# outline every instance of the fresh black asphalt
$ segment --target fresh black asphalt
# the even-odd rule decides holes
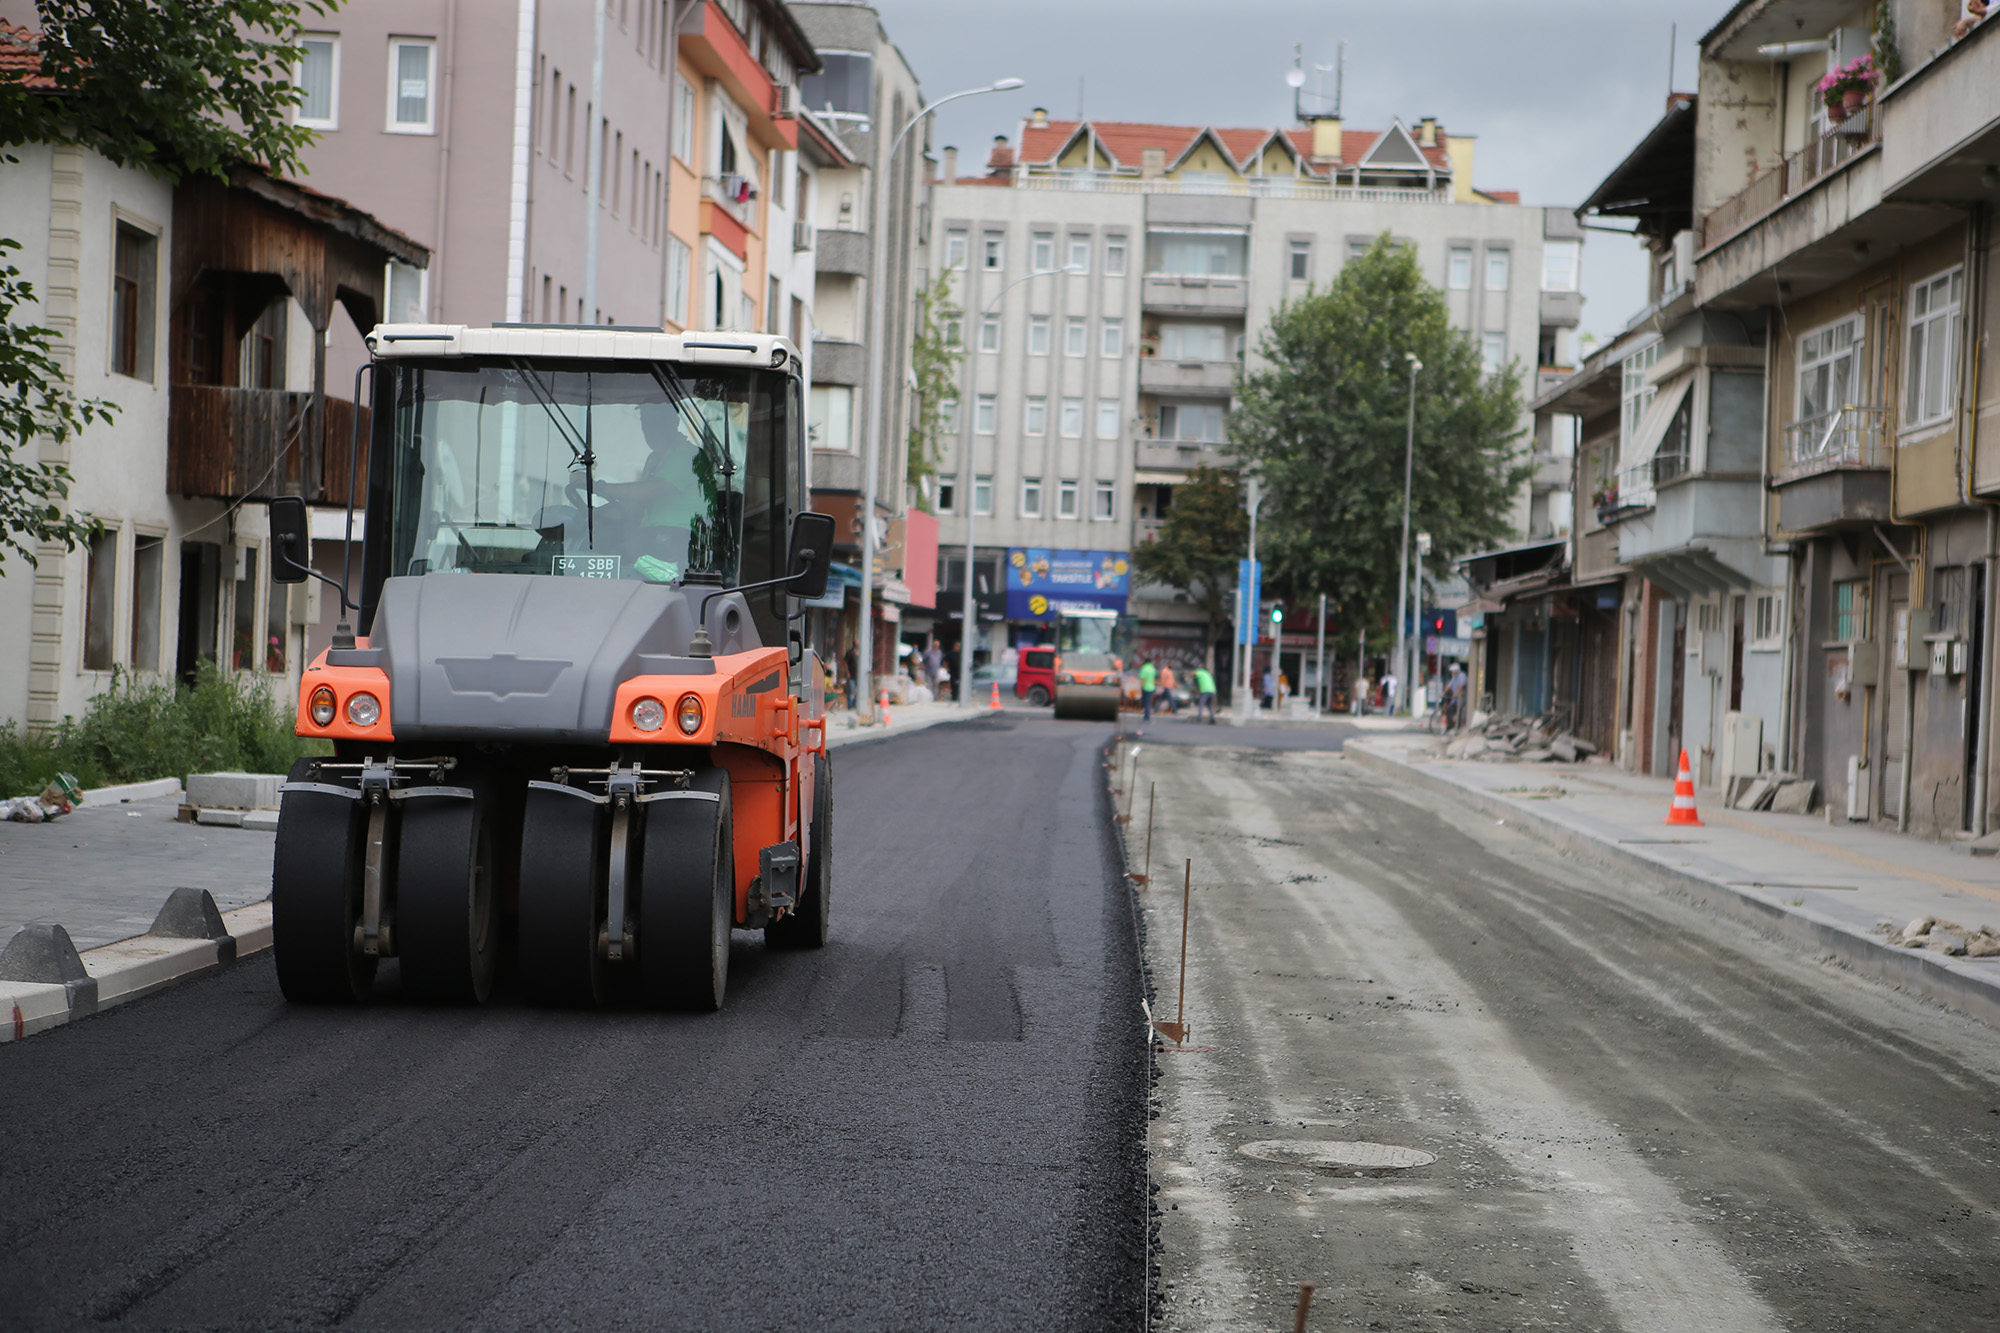
[[[1099,753],[1109,728],[1007,715],[837,750],[833,937],[823,953],[766,953],[759,935],[736,935],[729,1006],[717,1016],[534,1011],[508,989],[484,1011],[417,1008],[400,1000],[389,968],[370,1008],[345,1011],[287,1006],[267,957],[0,1050],[0,1328],[592,1328],[1116,1329],[1138,1325],[1143,1307],[1146,1071],[1132,918],[1110,839]]]

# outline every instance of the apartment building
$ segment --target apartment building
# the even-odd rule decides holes
[[[921,195],[929,122],[911,130],[893,164],[881,161],[896,136],[924,104],[917,78],[870,5],[859,3],[797,3],[790,9],[819,52],[820,72],[802,81],[801,114],[839,148],[845,160],[822,169],[805,223],[811,227],[816,278],[809,416],[813,505],[839,523],[835,587],[812,610],[818,642],[837,645],[826,657],[837,663],[858,639],[867,449],[877,448],[877,558],[870,577],[876,672],[893,672],[900,635],[929,633],[936,564],[935,522],[926,512],[906,508],[907,446],[912,407],[908,378],[917,311]],[[868,328],[870,305],[879,290],[887,320],[878,334]],[[867,438],[872,398],[881,405],[879,438]],[[888,257],[885,272],[876,273],[878,239]]]
[[[0,555],[0,717],[41,730],[77,715],[122,672],[133,678],[190,677],[203,662],[270,681],[280,698],[294,691],[321,604],[317,588],[270,583],[265,499],[286,493],[331,506],[346,500],[354,406],[325,375],[328,333],[337,320],[368,326],[380,318],[390,269],[425,270],[426,249],[341,201],[238,165],[223,182],[205,176],[173,184],[74,146],[24,144],[0,164],[0,234],[21,244],[9,257],[39,298],[22,316],[55,332],[55,353],[72,391],[118,409],[67,441],[31,444],[42,462],[67,464],[74,479],[68,503],[102,522],[102,530],[75,552],[43,544],[34,564]],[[34,68],[34,32],[0,23],[0,69]]]
[[[1275,307],[1333,279],[1341,265],[1385,233],[1414,248],[1429,279],[1446,294],[1454,325],[1476,341],[1491,372],[1537,376],[1571,361],[1583,233],[1569,212],[1522,205],[1515,195],[1473,186],[1475,141],[1429,120],[1359,131],[1330,116],[1292,128],[1250,129],[1051,119],[1038,110],[1013,139],[996,139],[985,175],[958,177],[953,149],[931,194],[927,263],[955,272],[966,356],[938,480],[945,605],[962,599],[966,521],[972,519],[987,588],[1002,587],[1001,571],[1047,560],[1118,571],[1170,511],[1174,489],[1196,465],[1232,465],[1227,423],[1235,385]],[[1088,600],[1137,615],[1146,651],[1192,662],[1208,656],[1199,611],[1169,590],[1098,582]],[[1547,466],[1519,501],[1514,523],[1522,532],[1563,532],[1569,524],[1568,466]],[[987,614],[1006,618],[980,630],[976,649],[987,655],[1041,635],[1046,614],[1018,596],[987,601]],[[1540,446],[1556,459],[1568,436],[1552,433]]]
[[[1583,421],[1576,493],[1590,497],[1558,579],[1580,585],[1619,581],[1627,615],[1610,662],[1587,663],[1583,674],[1616,680],[1616,751],[1627,766],[1664,774],[1685,746],[1700,779],[1727,797],[1758,772],[1809,777],[1830,817],[1883,822],[1933,837],[1986,833],[1993,825],[1993,561],[2000,553],[1994,506],[2000,499],[2000,392],[1980,368],[1993,329],[1992,206],[2000,181],[2000,40],[1991,21],[1934,0],[1855,5],[1743,0],[1703,38],[1698,95],[1678,95],[1661,123],[1583,206],[1588,213],[1634,218],[1653,258],[1653,302],[1616,341],[1534,406]],[[1865,55],[1875,72],[1842,90],[1839,74]]]

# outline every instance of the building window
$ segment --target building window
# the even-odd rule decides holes
[[[156,535],[140,535],[135,538],[133,583],[134,587],[130,665],[135,672],[153,672],[158,671],[161,645],[160,620],[164,558],[164,538]]]
[[[692,259],[691,247],[677,237],[669,236],[668,318],[684,327],[687,321]]]
[[[1025,408],[1023,433],[1028,436],[1043,436],[1046,432],[1046,397],[1028,397]]]
[[[975,475],[973,494],[973,512],[979,516],[989,516],[993,514],[993,492],[992,477],[988,475]]]
[[[1165,275],[1242,277],[1246,271],[1247,235],[1239,233],[1148,231],[1147,272]]]
[[[87,670],[110,670],[114,664],[114,646],[117,558],[119,534],[115,528],[102,531],[90,538],[86,554],[86,597],[83,654],[83,667]]]
[[[1931,630],[1934,634],[1962,634],[1965,626],[1965,602],[1966,574],[1965,567],[1961,565],[1937,568],[1931,581],[1934,607]]]
[[[941,429],[946,432],[956,433],[958,429],[958,399],[944,399],[939,402],[939,417]]]
[[[336,130],[338,126],[339,45],[337,36],[329,34],[302,34],[298,40],[302,55],[294,74],[302,96],[296,114],[297,123],[304,127],[322,130]]]
[[[1781,647],[1783,623],[1782,612],[1783,594],[1770,590],[1758,590],[1753,597],[1751,607],[1750,640],[1753,647]]]
[[[1472,286],[1472,273],[1473,253],[1471,249],[1466,247],[1453,247],[1449,252],[1448,261],[1447,284],[1450,290],[1469,290]]]
[[[994,435],[997,431],[997,395],[987,394],[977,395],[975,403],[975,433],[981,435]]]
[[[266,591],[265,623],[262,650],[262,669],[269,674],[284,675],[288,669],[290,630],[290,608],[291,586],[272,582]]]
[[[1833,588],[1835,639],[1850,642],[1869,638],[1869,585],[1866,579],[1835,581]]]
[[[1083,434],[1084,414],[1083,400],[1079,398],[1064,398],[1061,403],[1061,437],[1072,439],[1081,438]]]
[[[1573,292],[1579,290],[1580,272],[1580,242],[1575,240],[1552,240],[1544,242],[1542,290],[1552,292]]]
[[[1860,386],[1863,344],[1862,316],[1856,315],[1811,333],[1800,339],[1798,354],[1799,371],[1797,416],[1800,422],[1830,422],[1831,416],[1845,406],[1858,404],[1855,396]]]
[[[1347,259],[1350,263],[1363,257],[1368,253],[1372,245],[1372,241],[1364,239],[1350,239],[1347,244]]]
[[[802,76],[799,81],[800,99],[808,109],[825,116],[868,119],[872,112],[872,56],[865,53],[822,50],[818,52],[822,68],[821,73]]]
[[[1958,331],[1962,293],[1962,268],[1956,268],[1913,286],[1911,292],[1908,340],[1907,374],[1902,389],[1904,403],[1903,420],[1906,427],[1928,426],[1951,418],[1955,389]]]
[[[1485,288],[1490,292],[1503,292],[1508,289],[1509,281],[1510,255],[1507,250],[1493,249],[1487,252]]]
[[[1217,361],[1226,360],[1229,332],[1223,325],[1168,323],[1160,326],[1160,357],[1171,360]]]
[[[1293,281],[1309,281],[1310,275],[1311,242],[1303,240],[1293,240],[1289,245],[1288,268],[1288,278]]]
[[[982,268],[988,271],[1001,271],[1004,267],[1004,238],[998,234],[983,236],[982,247]]]
[[[1104,272],[1110,276],[1123,276],[1127,270],[1127,246],[1123,238],[1106,242]]]
[[[1116,487],[1114,481],[1100,480],[1095,483],[1093,520],[1107,521],[1116,520]]]
[[[1058,482],[1057,517],[1063,519],[1076,519],[1079,515],[1079,484],[1075,479],[1063,479]]]
[[[1087,352],[1087,320],[1080,317],[1071,317],[1066,320],[1065,331],[1065,355],[1071,357],[1084,357]]]
[[[1091,243],[1087,236],[1071,236],[1068,242],[1066,268],[1081,273],[1088,273],[1090,266]]]
[[[1656,388],[1647,382],[1647,372],[1657,360],[1661,344],[1655,341],[1629,354],[1621,364],[1621,456],[1628,456],[1633,448],[1638,427],[1657,392]]]
[[[424,321],[427,307],[426,302],[427,270],[391,259],[387,265],[385,280],[385,323],[419,323]]]
[[[955,475],[940,474],[937,479],[936,502],[938,513],[954,513],[956,496]]]
[[[1490,332],[1482,335],[1481,346],[1482,370],[1488,374],[1495,374],[1502,370],[1506,363],[1506,339],[1504,333]]]
[[[1123,353],[1123,326],[1122,319],[1106,319],[1101,322],[1101,354],[1104,358],[1113,359],[1121,358]]]
[[[1031,267],[1031,272],[1046,272],[1054,269],[1055,239],[1051,233],[1036,233],[1033,237]]]
[[[1219,443],[1224,440],[1225,410],[1221,404],[1193,403],[1165,403],[1160,406],[1160,437],[1169,440]]]
[[[245,672],[255,670],[260,657],[255,640],[259,623],[256,615],[258,550],[253,547],[240,547],[236,549],[238,563],[237,576],[234,587],[232,627],[231,662],[232,670]]]
[[[1030,316],[1029,329],[1028,350],[1031,355],[1049,355],[1051,342],[1051,318],[1045,315]]]
[[[961,317],[956,315],[949,315],[944,319],[943,335],[945,343],[948,347],[959,348],[963,346],[963,321]]]
[[[834,452],[852,452],[853,389],[849,386],[815,384],[810,391],[808,422],[808,436],[813,449]]]
[[[676,74],[675,79],[675,101],[673,109],[674,122],[672,151],[674,156],[691,169],[697,169],[694,148],[696,131],[697,107],[694,87],[686,80]]]
[[[998,314],[986,314],[981,316],[978,351],[990,353],[999,352],[1001,344],[1001,322]]]
[[[158,238],[122,221],[115,225],[111,365],[114,372],[150,382],[154,379],[154,335],[158,257]]]
[[[966,264],[967,252],[967,234],[963,231],[951,231],[947,236],[945,267],[950,270],[963,270]]]
[[[395,38],[389,42],[389,75],[387,128],[390,132],[427,134],[434,132],[434,99],[432,95],[435,61],[435,44],[428,39],[418,40]]]
[[[1042,483],[1040,477],[1024,477],[1022,483],[1020,511],[1022,517],[1039,518],[1042,512]]]
[[[1120,413],[1119,400],[1115,398],[1100,398],[1098,402],[1096,438],[1104,440],[1116,439],[1119,435]]]

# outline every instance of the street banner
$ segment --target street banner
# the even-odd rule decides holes
[[[1130,565],[1128,552],[1029,548],[1010,549],[1006,579],[1006,613],[1009,620],[1043,620],[1062,610],[1106,609],[1122,613],[1128,608]]]
[[[1258,641],[1261,600],[1261,562],[1244,559],[1239,561],[1238,590],[1236,608],[1236,643],[1253,647]]]

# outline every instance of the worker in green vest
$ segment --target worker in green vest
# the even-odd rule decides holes
[[[1157,680],[1157,670],[1155,664],[1149,659],[1141,663],[1139,677],[1143,720],[1150,721],[1152,715],[1153,703]]]
[[[1209,720],[1213,725],[1216,721],[1216,684],[1212,674],[1205,666],[1197,666],[1194,671],[1194,681],[1197,694],[1195,706],[1197,721],[1201,717],[1205,708]]]

